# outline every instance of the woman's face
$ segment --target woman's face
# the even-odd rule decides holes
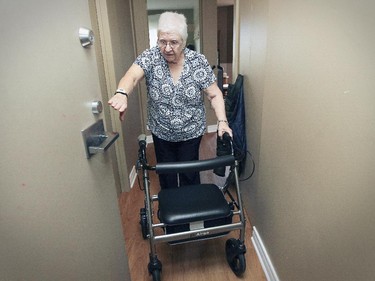
[[[183,48],[184,48],[182,39],[181,38],[177,33],[173,32],[160,32],[158,38],[158,45],[164,58],[166,59],[168,63],[178,63],[183,53]]]

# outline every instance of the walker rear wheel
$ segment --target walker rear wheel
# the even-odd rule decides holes
[[[153,281],[161,281],[161,274],[160,270],[154,270],[152,273],[152,275]]]

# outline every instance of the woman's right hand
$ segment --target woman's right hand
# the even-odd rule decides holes
[[[127,107],[128,103],[127,96],[124,95],[120,93],[118,93],[114,95],[108,102],[109,105],[116,110],[118,110],[120,114],[120,119],[122,122],[125,118],[125,114]]]

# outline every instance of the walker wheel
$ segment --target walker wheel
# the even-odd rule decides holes
[[[246,268],[246,261],[245,257],[246,249],[245,245],[238,240],[232,238],[226,241],[226,255],[227,261],[232,270],[235,274],[236,276],[240,276],[245,272]]]
[[[157,270],[157,269],[153,271],[152,274],[153,281],[161,281],[161,274],[160,270]]]
[[[156,256],[152,257],[150,255],[150,261],[148,265],[148,270],[151,275],[152,275],[153,281],[161,281],[161,277],[162,265],[160,261]]]
[[[145,208],[141,208],[140,211],[140,222],[142,233],[143,240],[148,238],[148,223],[147,219],[146,210]]]

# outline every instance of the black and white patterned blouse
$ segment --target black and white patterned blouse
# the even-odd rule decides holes
[[[202,90],[208,88],[211,84],[215,82],[216,78],[209,64],[204,55],[198,53],[185,48],[184,51],[185,60],[182,72],[178,81],[174,84],[167,62],[162,55],[158,46],[156,46],[143,52],[134,62],[144,70],[148,97],[148,126],[152,133],[164,140],[174,142],[183,141],[198,137],[204,134],[206,126],[206,117]]]

